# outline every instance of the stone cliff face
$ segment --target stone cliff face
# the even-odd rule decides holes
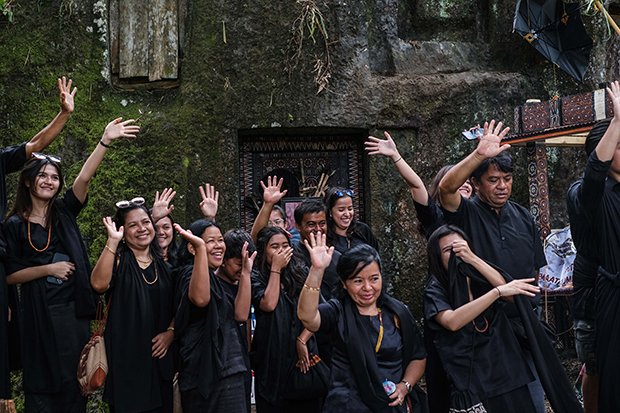
[[[333,0],[315,2],[324,19],[331,60],[331,77],[326,89],[318,94],[314,79],[314,56],[325,57],[325,43],[317,30],[315,44],[306,31],[298,67],[287,71],[287,51],[303,4],[292,2],[194,0],[187,2],[187,17],[181,41],[179,88],[150,91],[117,91],[111,86],[108,38],[108,2],[62,0],[36,1],[13,1],[14,21],[10,23],[0,15],[0,134],[3,146],[27,140],[51,119],[57,110],[55,77],[67,74],[79,88],[76,111],[58,141],[47,152],[61,154],[70,184],[109,121],[118,116],[140,119],[143,135],[134,141],[116,143],[93,181],[89,206],[80,219],[84,235],[90,238],[91,256],[96,260],[106,240],[100,217],[113,213],[114,201],[144,194],[150,201],[155,191],[171,185],[177,189],[174,218],[185,225],[200,216],[198,186],[209,181],[221,193],[219,219],[225,229],[239,226],[240,190],[238,131],[277,128],[286,135],[286,130],[358,130],[377,136],[385,130],[392,134],[404,158],[428,184],[442,165],[457,162],[474,148],[459,135],[463,129],[494,118],[512,124],[513,108],[529,98],[548,100],[556,93],[562,96],[596,89],[600,82],[618,79],[618,36],[606,39],[606,28],[600,15],[583,18],[595,44],[585,82],[581,85],[547,61],[518,35],[511,33],[516,1],[494,0],[473,1]],[[419,316],[426,271],[425,242],[416,229],[413,205],[408,191],[389,159],[362,156],[362,165],[368,178],[366,186],[367,220],[380,241],[385,273],[392,277],[395,296],[406,301]],[[568,186],[580,173],[586,160],[580,149],[549,149],[549,179],[552,228],[567,225],[563,196]],[[511,149],[516,167],[513,200],[528,206],[526,163],[524,149]]]

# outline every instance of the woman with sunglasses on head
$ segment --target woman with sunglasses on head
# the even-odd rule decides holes
[[[203,239],[206,246],[208,270],[197,273],[198,257],[193,245],[184,240],[179,251],[180,266],[177,275],[180,286],[177,293],[178,310],[175,321],[179,342],[180,365],[179,376],[179,387],[183,411],[192,412],[247,412],[250,408],[249,394],[246,390],[246,378],[249,373],[247,362],[247,338],[239,328],[249,319],[251,294],[250,274],[256,253],[250,254],[247,242],[241,242],[240,256],[234,275],[230,278],[222,274],[228,271],[222,271],[226,254],[226,245],[219,226],[211,220],[201,219],[191,224],[187,231]]]
[[[297,306],[298,298],[308,272],[304,258],[291,247],[287,232],[281,228],[273,226],[267,226],[258,231],[256,247],[258,253],[255,267],[252,273],[252,304],[255,310],[256,325],[250,353],[255,379],[256,405],[258,413],[315,413],[321,411],[321,398],[316,396],[303,400],[304,394],[294,394],[304,389],[286,389],[289,373],[294,368],[298,368],[307,373],[309,367],[308,352],[317,354],[316,341],[310,332],[304,328],[297,316]],[[294,366],[299,360],[299,368]]]
[[[353,193],[350,189],[346,189],[338,187],[333,187],[327,191],[324,200],[328,213],[327,216],[327,230],[326,232],[328,245],[333,246],[338,252],[343,253],[347,250],[357,245],[364,244],[368,244],[376,250],[379,248],[377,240],[369,226],[364,223],[357,221],[353,205]]]
[[[110,308],[105,332],[106,350],[109,369],[103,398],[110,406],[110,412],[145,412],[171,413],[173,408],[172,393],[172,382],[175,371],[172,353],[169,349],[174,339],[174,282],[170,265],[163,258],[155,234],[154,220],[144,204],[144,198],[139,197],[128,201],[121,201],[116,204],[117,210],[113,218],[107,217],[103,220],[108,233],[108,239],[89,281],[97,293],[107,292]],[[181,228],[176,223],[175,228],[192,244],[197,256],[195,271],[206,271],[206,257],[204,241]],[[161,216],[161,208],[156,208],[156,212]]]
[[[311,235],[310,243],[304,241],[311,256],[312,264],[299,299],[298,314],[305,327],[311,331],[328,333],[334,341],[330,387],[323,408],[324,413],[336,412],[387,413],[426,412],[426,396],[416,384],[424,373],[426,354],[422,338],[415,320],[407,307],[384,292],[380,258],[376,250],[365,244],[358,245],[344,252],[338,262],[337,270],[341,281],[338,297],[320,305],[320,288],[325,270],[330,264],[334,248],[327,246],[325,235],[319,232],[316,237]]]
[[[59,157],[35,153],[21,170],[15,202],[4,228],[8,255],[5,261],[8,284],[21,284],[23,316],[23,372],[26,412],[83,412],[86,408],[86,398],[81,395],[76,376],[80,353],[90,337],[90,321],[96,310],[96,299],[89,282],[91,267],[76,219],[86,203],[89,184],[113,140],[120,137],[134,137],[139,130],[138,126],[129,125],[133,120],[123,122],[118,118],[108,124],[101,139],[81,170],[72,187],[67,190],[62,198],[58,198],[64,182]]]

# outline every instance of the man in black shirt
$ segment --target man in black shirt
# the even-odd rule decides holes
[[[539,232],[532,215],[523,207],[509,200],[512,188],[512,164],[510,156],[505,152],[511,145],[501,145],[501,141],[510,128],[502,129],[501,121],[495,128],[495,122],[485,123],[484,133],[475,151],[451,169],[442,180],[439,186],[441,203],[447,223],[460,227],[472,240],[472,250],[480,257],[502,268],[514,278],[531,278],[538,281],[538,272],[546,263]],[[538,413],[545,413],[544,396],[539,379],[528,385]],[[478,194],[470,199],[463,198],[458,191],[461,185],[470,178]],[[508,316],[513,320],[518,319],[518,313],[514,304],[507,304],[505,309]],[[533,306],[537,306],[540,294],[531,300]],[[529,359],[531,368],[535,370],[533,363]]]
[[[579,198],[583,183],[583,176],[572,184],[567,193],[567,210],[569,217],[572,237],[577,253],[574,263],[573,276],[573,314],[576,350],[579,361],[585,364],[585,371],[582,381],[582,390],[585,413],[598,413],[598,388],[599,380],[597,370],[595,351],[595,283],[599,266],[598,249],[596,243],[597,235],[595,230],[590,223],[587,212],[582,208]],[[585,144],[586,153],[589,158],[609,126],[611,120],[607,119],[596,124],[589,134]]]
[[[33,153],[43,151],[58,136],[74,109],[74,97],[77,90],[75,87],[71,92],[71,79],[68,83],[64,77],[58,80],[60,94],[61,110],[54,120],[29,141],[18,146],[12,146],[0,150],[0,231],[6,215],[7,196],[5,179],[8,174],[18,171]],[[16,304],[16,292],[14,285],[9,291],[7,287],[4,266],[0,264],[0,399],[10,399],[9,363],[7,327],[11,329],[10,337],[14,338],[19,336],[17,319],[18,315],[16,305],[9,307],[7,303]],[[0,236],[0,259],[4,259],[6,252],[6,245],[4,239]],[[19,350],[18,343],[11,342],[11,349]],[[13,354],[11,359],[15,360],[17,355]]]
[[[620,85],[616,80],[607,91],[613,103],[614,116],[600,141],[590,155],[584,171],[583,182],[577,193],[577,198],[592,228],[593,239],[596,244],[600,266],[598,272],[595,289],[596,356],[599,379],[598,411],[605,412],[617,411],[620,401],[620,382],[617,378],[617,373],[620,366],[620,357],[618,350],[620,343],[620,329],[617,325],[620,321],[620,184],[620,109]]]

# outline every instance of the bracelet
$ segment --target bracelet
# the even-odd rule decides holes
[[[275,273],[280,275],[282,273],[279,271],[272,271],[274,270],[270,271],[270,273]]]
[[[308,344],[306,342],[302,340],[300,336],[298,336],[297,338],[297,342],[298,340],[301,344],[306,345]]]
[[[106,242],[105,247],[105,248],[115,255],[116,255],[116,252],[111,249],[107,244]]]
[[[110,145],[109,144],[105,144],[102,139],[101,141],[100,139],[99,145],[100,143],[103,147],[108,148],[110,148]]]
[[[171,326],[167,328],[167,331],[173,331],[174,333],[174,327],[171,327]]]
[[[402,160],[402,156],[400,156],[399,159],[393,162],[395,164]]]
[[[311,287],[306,284],[305,283],[303,287],[309,290],[310,291],[318,292],[320,291],[320,287]]]
[[[498,287],[495,287],[495,288],[498,292],[499,293],[499,297],[497,298],[501,298],[502,296],[501,292]]]

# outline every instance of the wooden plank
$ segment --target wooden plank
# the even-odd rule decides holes
[[[155,81],[163,79],[177,79],[178,55],[178,23],[177,0],[151,0],[150,5],[151,5],[148,28],[149,26],[149,81]]]
[[[109,20],[110,42],[110,53],[111,73],[118,74],[120,70],[119,49],[119,37],[120,33],[119,16],[119,0],[110,0],[109,7]]]
[[[149,13],[148,0],[119,1],[120,29],[119,56],[120,64],[120,69],[119,74],[120,78],[144,77],[148,77],[148,23]]]

